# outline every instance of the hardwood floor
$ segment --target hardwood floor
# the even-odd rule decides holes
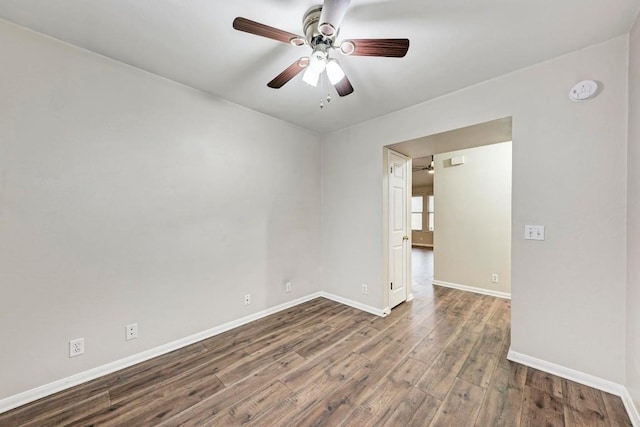
[[[423,271],[414,287],[416,299],[398,306],[387,318],[380,318],[328,300],[319,298],[171,353],[104,377],[0,415],[0,426],[187,426],[216,425],[304,426],[308,425],[351,426],[631,426],[620,398],[505,360],[509,345],[510,301],[430,285],[429,274]]]

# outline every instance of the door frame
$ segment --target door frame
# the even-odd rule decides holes
[[[383,146],[382,185],[382,213],[382,228],[383,232],[382,241],[382,300],[385,314],[390,314],[391,310],[389,300],[389,285],[390,281],[389,272],[389,244],[390,240],[389,219],[389,173],[388,166],[390,153],[399,156],[407,161],[407,174],[406,208],[407,234],[409,238],[405,249],[406,253],[405,272],[406,301],[411,301],[414,297],[412,290],[411,259],[411,215],[412,159],[396,151]]]

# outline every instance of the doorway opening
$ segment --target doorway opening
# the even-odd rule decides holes
[[[383,191],[383,217],[386,224],[383,228],[383,284],[389,285],[392,277],[397,277],[399,269],[390,253],[399,249],[391,246],[390,224],[391,212],[388,161],[391,152],[407,159],[407,166],[412,173],[408,180],[410,191],[406,192],[403,214],[407,225],[406,255],[403,268],[406,286],[406,301],[413,299],[414,293],[433,293],[433,285],[449,287],[506,298],[510,298],[511,286],[511,170],[512,118],[508,117],[391,145],[384,148],[385,168]],[[382,291],[387,314],[394,305],[390,290]]]
[[[434,266],[433,248],[435,225],[435,199],[433,190],[435,173],[435,155],[426,156],[412,159],[411,220],[411,268],[412,292],[416,298],[431,298],[433,294]]]
[[[420,246],[412,246],[411,250],[412,282],[412,292],[415,298],[431,299],[433,296],[434,264],[433,249],[432,247]]]

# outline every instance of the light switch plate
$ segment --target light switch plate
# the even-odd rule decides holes
[[[525,239],[530,240],[545,240],[545,227],[541,225],[525,225]]]

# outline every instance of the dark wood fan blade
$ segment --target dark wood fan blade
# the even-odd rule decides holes
[[[390,57],[404,57],[408,51],[409,45],[409,39],[352,39],[351,42],[355,45],[355,49],[351,55],[356,56],[367,56]]]
[[[283,86],[292,79],[298,74],[305,68],[304,64],[303,57],[293,63],[271,81],[267,85],[272,88],[277,89]]]
[[[354,91],[354,89],[346,75],[345,76],[345,77],[336,84],[335,83],[334,87],[339,96],[342,97],[346,96],[350,94]]]
[[[302,39],[300,36],[272,27],[241,17],[236,17],[233,22],[233,28],[237,30],[276,40],[285,43],[289,43],[293,38]]]

